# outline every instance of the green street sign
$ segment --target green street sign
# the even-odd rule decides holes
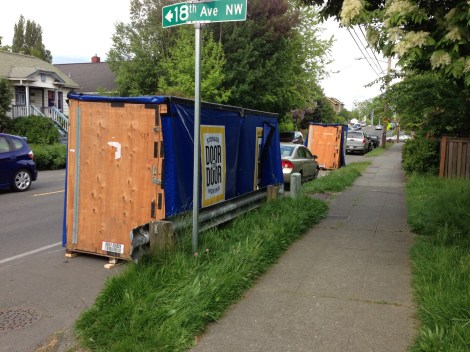
[[[184,24],[200,22],[201,23],[237,21],[246,21],[246,14],[247,0],[215,0],[208,2],[197,2],[179,3],[163,7],[162,12],[162,26],[165,28]]]

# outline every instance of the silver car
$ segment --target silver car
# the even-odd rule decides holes
[[[297,144],[281,143],[280,145],[284,183],[290,184],[290,177],[292,173],[300,173],[302,182],[316,178],[319,172],[319,167],[316,160],[317,156],[312,154],[306,147]]]

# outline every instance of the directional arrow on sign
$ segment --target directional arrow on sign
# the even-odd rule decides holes
[[[171,11],[167,13],[165,17],[166,20],[171,23],[173,18],[174,17],[173,12],[171,12]]]

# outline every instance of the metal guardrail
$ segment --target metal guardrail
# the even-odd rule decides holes
[[[199,209],[199,233],[229,221],[251,210],[258,208],[267,199],[267,189],[265,188],[260,190],[253,192],[204,208]],[[152,238],[151,229],[151,222],[134,228],[130,233],[131,243],[131,257],[135,262],[146,249],[142,248],[148,246]],[[160,222],[170,222],[172,226],[172,231],[177,232],[192,225],[192,220],[191,211],[177,216],[164,219]]]

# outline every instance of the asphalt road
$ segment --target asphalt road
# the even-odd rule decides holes
[[[108,260],[101,257],[83,255],[73,258],[65,258],[65,250],[62,246],[62,232],[65,170],[39,172],[38,179],[27,192],[19,193],[0,191],[0,282],[2,283],[0,293],[0,351],[11,352],[36,351],[37,347],[44,344],[52,334],[71,326],[81,312],[92,304],[108,277],[119,271],[119,266],[113,269],[104,269]]]

